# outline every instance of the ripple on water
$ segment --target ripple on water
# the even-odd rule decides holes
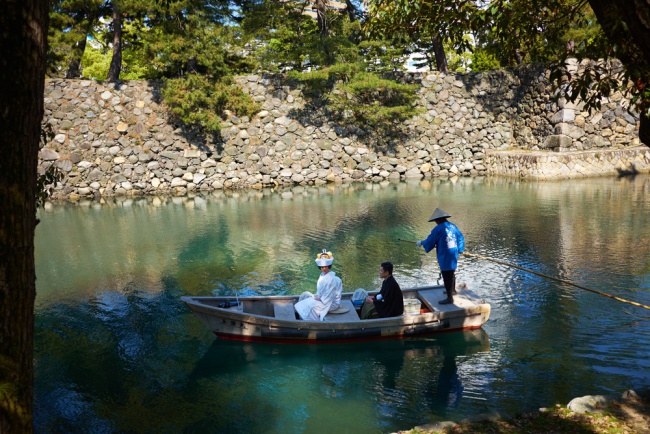
[[[320,433],[325,425],[332,432],[394,431],[438,420],[455,420],[486,411],[514,412],[568,402],[574,396],[612,392],[649,383],[650,320],[644,310],[503,265],[462,256],[457,279],[492,305],[492,314],[483,331],[489,336],[476,352],[456,332],[424,340],[292,348],[288,346],[232,344],[217,341],[178,299],[178,295],[298,293],[314,289],[319,272],[314,265],[314,255],[324,247],[335,253],[335,269],[347,289],[380,287],[377,268],[384,259],[393,261],[398,282],[407,287],[438,281],[439,271],[435,255],[399,239],[414,241],[426,237],[434,225],[426,221],[436,206],[446,210],[465,235],[467,251],[504,261],[648,305],[650,301],[650,218],[647,188],[650,177],[625,180],[600,179],[547,183],[492,180],[428,180],[424,183],[371,186],[334,186],[265,192],[255,200],[242,193],[211,195],[202,200],[170,199],[153,206],[141,206],[147,199],[122,205],[59,206],[41,217],[36,236],[37,296],[35,352],[37,431],[102,431],[102,420],[127,432],[174,426],[178,431]]]

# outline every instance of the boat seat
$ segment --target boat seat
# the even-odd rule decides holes
[[[359,316],[354,308],[351,300],[345,299],[347,300],[341,300],[340,305],[342,307],[347,307],[349,310],[344,313],[338,313],[336,314],[332,313],[328,313],[325,317],[324,321],[329,322],[341,322],[360,321]]]
[[[274,304],[274,317],[278,319],[285,320],[296,320],[295,312],[293,304]]]

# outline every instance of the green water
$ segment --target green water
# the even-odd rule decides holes
[[[143,198],[49,206],[40,213],[36,239],[37,285],[35,375],[37,432],[364,433],[391,432],[441,420],[456,420],[487,411],[513,413],[570,401],[576,395],[617,393],[650,384],[650,312],[512,268],[477,259],[461,258],[457,277],[492,305],[492,316],[482,330],[434,336],[426,339],[347,345],[292,346],[231,343],[216,340],[179,300],[180,295],[241,294],[295,294],[314,289],[318,274],[313,259],[323,247],[335,253],[335,270],[348,290],[379,287],[378,265],[388,259],[395,264],[395,276],[403,287],[437,281],[436,258],[399,239],[422,240],[433,227],[426,221],[436,206],[448,212],[465,235],[467,251],[505,261],[650,306],[650,176],[550,182],[526,182],[502,179],[466,179],[395,184],[389,183],[220,194],[182,198]]]

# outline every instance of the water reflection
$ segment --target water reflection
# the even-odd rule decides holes
[[[365,431],[402,423],[412,423],[413,418],[423,421],[422,408],[443,418],[448,408],[456,406],[462,394],[462,377],[472,375],[468,373],[459,374],[456,364],[470,364],[479,361],[482,353],[489,351],[489,340],[486,331],[478,330],[472,332],[448,334],[424,339],[348,345],[292,346],[215,342],[200,360],[190,376],[192,383],[221,383],[226,377],[232,384],[259,389],[264,393],[256,393],[256,412],[291,412],[294,418],[298,413],[303,427],[276,426],[273,416],[263,417],[268,423],[264,432],[322,432],[323,427],[350,433],[350,427],[363,427],[366,423]],[[228,407],[228,426],[220,425],[219,429],[230,428],[242,433],[241,426],[232,424],[244,424],[247,415],[238,410],[240,403],[229,402]],[[237,379],[255,372],[256,386]],[[239,396],[242,392],[232,388],[228,390],[231,396]]]
[[[483,329],[490,335],[489,345],[459,342],[456,333],[429,341],[382,342],[360,346],[289,347],[219,343],[179,301],[180,295],[300,293],[314,288],[318,273],[313,264],[314,253],[325,247],[335,252],[335,269],[347,290],[379,288],[376,266],[385,259],[395,263],[395,275],[402,287],[434,282],[439,273],[435,258],[397,239],[421,239],[432,227],[426,220],[437,205],[450,213],[467,238],[467,250],[650,305],[650,176],[538,183],[503,179],[460,179],[211,194],[184,198],[140,198],[50,206],[40,214],[36,237],[37,296],[36,305],[36,416],[38,431],[156,432],[321,432],[324,425],[343,432],[373,430],[387,432],[445,419],[457,420],[486,411],[515,412],[547,406],[585,394],[612,393],[650,383],[650,323],[638,309],[521,271],[472,258],[462,258],[457,278],[492,305],[492,316]]]
[[[56,297],[83,288],[88,294],[105,287],[117,288],[135,279],[144,281],[155,291],[162,275],[176,275],[185,290],[193,294],[228,293],[236,290],[262,293],[301,292],[310,288],[311,270],[306,266],[314,252],[325,246],[336,253],[339,273],[350,288],[371,286],[378,283],[371,273],[380,257],[390,257],[410,283],[437,279],[436,262],[397,239],[420,239],[431,229],[425,217],[436,204],[453,210],[454,220],[468,236],[468,250],[515,262],[564,279],[601,281],[600,269],[626,280],[630,263],[644,280],[650,269],[644,258],[650,256],[650,239],[648,235],[648,177],[621,180],[601,179],[551,183],[523,183],[507,180],[460,179],[456,181],[429,181],[416,184],[381,184],[302,188],[294,190],[211,194],[207,197],[118,199],[100,204],[87,202],[72,206],[50,205],[37,230],[38,278],[44,281],[38,291],[56,290]],[[635,286],[648,285],[646,279]]]

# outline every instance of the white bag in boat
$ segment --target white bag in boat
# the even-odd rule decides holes
[[[361,288],[359,288],[353,293],[352,298],[352,300],[353,304],[357,305],[361,305],[365,299],[368,295],[368,293],[365,289]]]

